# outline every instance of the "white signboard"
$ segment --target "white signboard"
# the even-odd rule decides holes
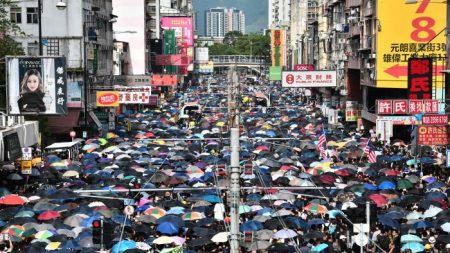
[[[390,139],[393,135],[393,122],[390,120],[381,119],[377,119],[376,122],[376,133],[379,137],[379,140],[389,143],[390,143]]]
[[[336,71],[282,71],[282,87],[290,87],[294,88],[303,87],[307,88],[308,87],[336,87],[337,79],[336,75]]]
[[[195,59],[197,63],[201,63],[205,64],[208,63],[209,59],[209,48],[205,47],[199,47],[195,48]]]
[[[119,103],[122,104],[148,104],[150,100],[149,101],[150,94],[151,96],[150,92],[146,91],[128,91],[126,92],[119,92]]]
[[[27,147],[23,147],[25,148],[22,148],[22,160],[32,160],[32,148]]]

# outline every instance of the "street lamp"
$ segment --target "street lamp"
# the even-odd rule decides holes
[[[62,0],[56,4],[57,9],[60,10],[65,10],[67,6],[66,3],[65,4]]]

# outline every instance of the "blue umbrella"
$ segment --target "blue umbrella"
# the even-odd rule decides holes
[[[325,224],[325,221],[323,219],[319,219],[318,218],[314,219],[308,220],[307,224],[309,228],[310,227],[313,225],[318,225]]]
[[[156,230],[161,233],[164,234],[170,234],[168,235],[176,234],[179,232],[179,228],[176,224],[169,222],[164,222],[158,225]]]
[[[268,216],[270,216],[272,214],[273,210],[272,208],[264,207],[264,208],[257,211],[257,215]]]
[[[446,200],[447,198],[447,197],[444,193],[435,191],[427,192],[425,196],[427,200]]]
[[[392,162],[396,162],[400,161],[404,159],[402,156],[398,155],[394,155],[392,156],[388,159]]]
[[[404,214],[400,212],[392,211],[383,215],[384,216],[385,216],[391,219],[402,219],[404,216]]]
[[[321,244],[320,244],[316,246],[311,249],[311,252],[320,252],[326,249],[327,247],[328,249],[328,244],[323,243]]]
[[[203,200],[206,201],[210,202],[211,203],[218,203],[222,202],[219,196],[215,195],[205,195],[204,197],[203,195]]]
[[[136,242],[131,240],[125,240],[117,243],[112,247],[112,253],[124,253],[126,250],[133,249],[136,247]]]
[[[427,185],[426,184],[426,189],[442,188],[446,187],[447,186],[443,183],[439,181],[436,181],[431,183]]]
[[[382,216],[378,216],[378,220],[383,226],[387,227],[391,227],[399,230],[400,226],[399,222],[386,216],[380,215]]]
[[[250,221],[244,223],[240,225],[240,230],[241,232],[246,231],[257,231],[263,229],[263,224],[260,222],[254,220],[250,220]]]
[[[402,252],[403,251],[407,249],[410,249],[412,252],[413,253],[421,252],[425,250],[425,248],[421,243],[417,242],[411,242],[404,244],[401,248]]]
[[[414,223],[412,227],[415,229],[424,229],[428,228],[433,227],[433,223],[432,222],[420,220],[421,221],[419,221],[415,223]]]
[[[363,185],[366,190],[375,191],[378,189],[376,185],[371,184],[367,183],[366,183]]]
[[[131,226],[131,220],[126,218],[126,216],[124,215],[117,214],[113,216],[112,216],[111,220],[116,223],[119,224],[125,224],[125,226]]]
[[[297,228],[307,229],[307,223],[299,217],[289,216],[284,219],[285,223],[290,224],[292,224]]]
[[[394,183],[390,181],[385,181],[381,182],[378,186],[378,188],[382,190],[387,189],[396,189],[396,187],[395,183]]]
[[[160,218],[156,221],[156,224],[161,224],[165,222],[173,223],[174,224],[179,227],[181,227],[185,224],[184,223],[181,217],[174,215],[167,215],[166,213],[166,215]]]
[[[249,201],[257,201],[261,200],[262,196],[260,194],[252,193],[254,194],[250,194],[245,198]]]

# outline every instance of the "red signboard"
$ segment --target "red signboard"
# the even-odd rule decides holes
[[[378,100],[377,103],[377,113],[380,114],[393,114],[392,101],[393,100]]]
[[[156,55],[155,58],[155,65],[159,65],[178,66],[188,66],[192,60],[190,56],[183,54],[175,54],[171,55]]]
[[[388,99],[386,100],[377,100],[377,113],[380,115],[388,115],[392,114],[396,115],[415,114],[420,114],[424,113],[431,114],[435,114],[439,113],[439,100],[423,99],[416,99],[408,100],[404,99],[394,100]]]
[[[432,96],[432,78],[433,74],[432,63],[432,58],[410,58],[408,61],[408,99],[430,99]]]
[[[314,65],[310,64],[294,64],[294,71],[310,71],[315,70]]]
[[[177,84],[177,76],[175,75],[161,75],[156,74],[152,75],[152,81],[151,85],[154,86],[176,86]]]
[[[418,144],[421,145],[448,145],[450,139],[449,136],[448,126],[421,126],[420,128],[419,126]]]
[[[425,125],[447,125],[448,123],[448,115],[446,114],[438,114],[436,115],[423,115],[422,120],[422,124]]]

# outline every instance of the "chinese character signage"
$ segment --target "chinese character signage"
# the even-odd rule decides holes
[[[408,62],[408,99],[431,99],[432,95],[432,58],[410,58]]]
[[[269,80],[274,81],[281,81],[282,79],[281,75],[282,73],[282,68],[279,66],[273,66],[269,68]]]
[[[407,4],[402,0],[379,0],[371,8],[377,10],[377,16],[376,25],[379,29],[375,38],[376,43],[371,36],[367,38],[367,47],[371,44],[376,46],[376,86],[380,88],[407,88],[408,62],[409,58],[419,57],[423,58],[427,57],[444,58],[446,53],[446,38],[445,33],[440,31],[446,26],[446,11],[445,4],[437,4],[430,0],[417,1],[417,4]],[[441,72],[445,61],[436,61],[442,64],[433,68],[433,74],[437,81],[437,86],[443,85],[443,78]],[[398,17],[401,12],[401,18]]]
[[[122,92],[119,92],[119,103],[122,104],[148,104],[149,102],[150,91],[144,91],[140,92],[136,91],[126,91]]]
[[[450,138],[449,140],[449,135],[448,126],[420,126],[419,129],[418,144],[421,145],[448,145]]]
[[[192,58],[187,55],[183,54],[165,54],[163,55],[156,55],[155,58],[155,65],[159,65],[178,66],[187,66],[192,62]]]
[[[97,91],[96,94],[96,106],[99,107],[115,107],[119,106],[119,92],[115,91]]]
[[[182,41],[186,42],[188,47],[189,46],[193,46],[194,39],[193,30],[193,26],[192,17],[165,17],[161,18],[161,28],[168,30],[168,29],[175,30],[175,36],[177,40],[177,44],[178,44]]]
[[[282,87],[292,87],[296,88],[301,87],[305,88],[312,87],[335,87],[337,82],[336,77],[336,71],[283,71],[282,74]]]
[[[128,86],[145,86],[150,85],[151,81],[151,76],[149,75],[122,75],[118,76],[114,76],[114,83],[115,85]]]
[[[271,47],[272,61],[272,65],[273,67],[277,66],[281,66],[280,67],[285,65],[284,56],[285,45],[286,37],[286,31],[284,30],[276,29],[271,31]]]
[[[67,94],[66,71],[66,61],[65,57],[6,57],[7,71],[7,83],[8,105],[7,113],[11,115],[56,115],[67,114]]]
[[[151,85],[154,86],[176,86],[177,84],[177,76],[175,75],[161,75],[155,74],[152,76],[152,80]]]
[[[438,114],[436,115],[423,115],[422,118],[422,124],[425,125],[447,125],[448,123],[448,115],[446,114]]]
[[[398,115],[411,114],[434,113],[439,113],[439,100],[423,99],[416,99],[408,100],[404,99],[394,100],[387,99],[389,100],[377,100],[377,114],[382,115],[393,115],[391,114]]]
[[[346,116],[345,118],[347,122],[355,122],[359,119],[361,118],[361,110],[355,109],[346,109]]]

